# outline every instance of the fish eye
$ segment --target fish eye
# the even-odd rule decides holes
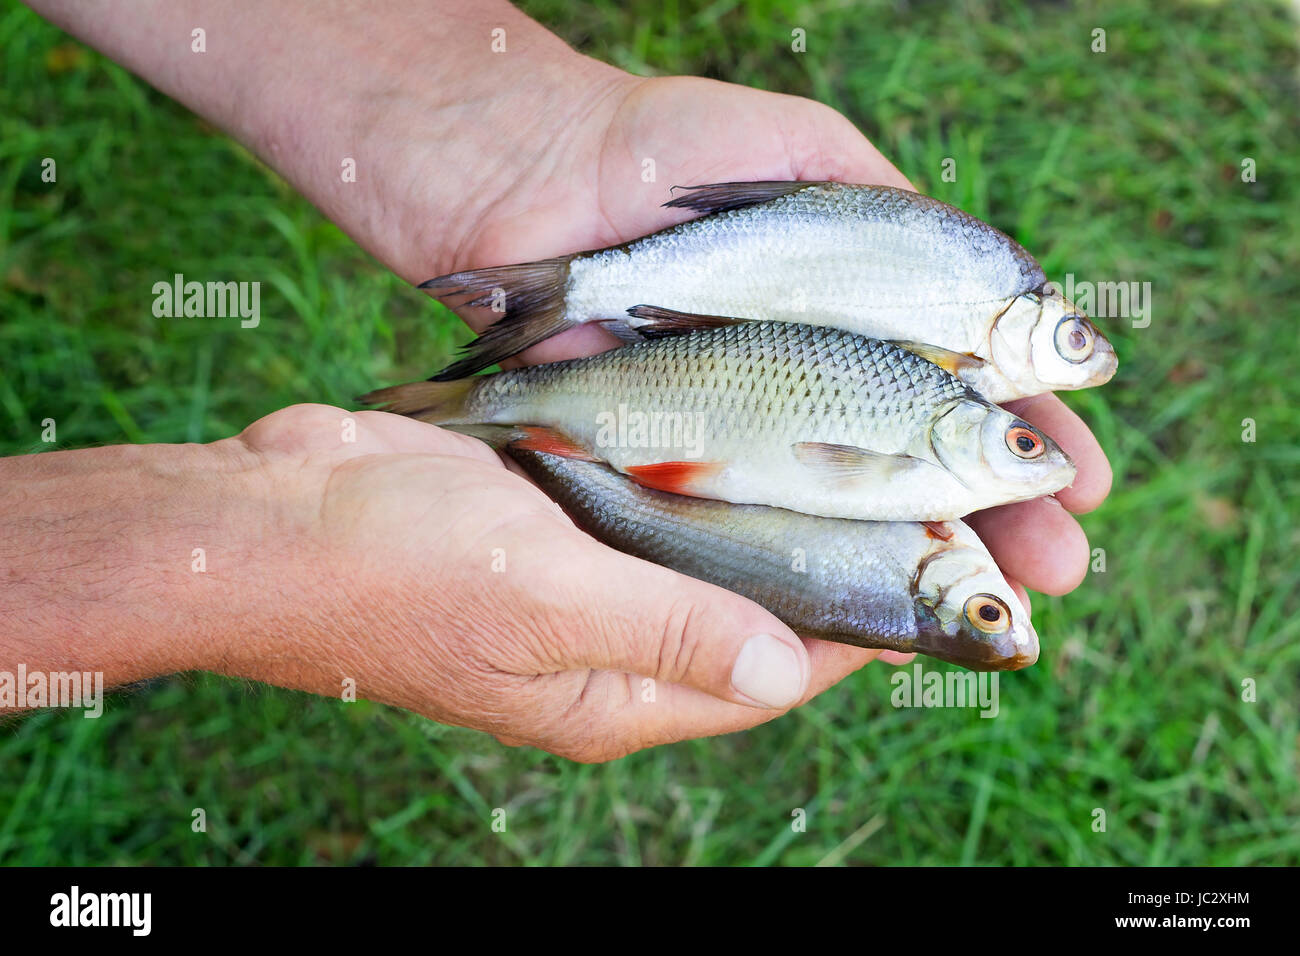
[[[964,610],[965,617],[976,629],[989,634],[998,634],[1006,632],[1011,627],[1011,612],[1005,603],[994,595],[986,594],[977,594],[967,600]]]
[[[1065,316],[1059,323],[1055,332],[1055,343],[1058,353],[1067,361],[1076,364],[1086,361],[1093,354],[1094,334],[1091,324],[1084,318],[1078,315]]]
[[[1023,459],[1030,460],[1040,457],[1046,449],[1044,442],[1038,434],[1023,422],[1017,422],[1006,431],[1006,443],[1010,451],[1018,457]]]

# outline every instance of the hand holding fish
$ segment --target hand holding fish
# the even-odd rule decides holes
[[[508,213],[478,222],[455,267],[527,261],[626,241],[692,218],[691,212],[661,206],[670,185],[721,181],[830,180],[910,187],[906,179],[841,115],[819,103],[697,78],[629,78],[610,115],[593,114],[590,121],[599,129],[587,137],[601,145],[592,161],[542,164],[556,172],[537,193],[508,196]],[[1047,393],[1003,403],[1005,407],[1053,439],[1072,460],[1077,471],[1072,483],[1054,495],[980,511],[968,518],[1011,581],[1045,594],[1064,594],[1074,589],[1086,575],[1089,553],[1086,537],[1072,514],[1096,509],[1108,494],[1112,476],[1106,457],[1085,423],[1053,394]],[[616,344],[617,340],[597,324],[583,324],[543,341],[504,363],[505,367],[592,354]],[[500,316],[486,309],[466,311],[466,320],[478,330]],[[656,157],[657,182],[646,184],[639,179],[641,157]]]
[[[312,559],[299,564],[311,580],[285,566],[276,588],[313,595],[301,609],[317,608],[309,627],[298,627],[271,641],[249,632],[246,646],[230,645],[222,665],[226,672],[333,696],[351,675],[361,696],[402,706],[443,722],[487,730],[512,743],[527,743],[576,760],[607,760],[651,745],[748,728],[771,719],[857,669],[879,652],[797,637],[769,612],[736,594],[603,547],[578,529],[551,500],[479,441],[399,417],[375,412],[350,413],[324,406],[293,406],[251,425],[239,440],[271,482],[291,489],[297,520],[286,527],[283,548]],[[337,442],[339,417],[355,415],[356,442]]]
[[[249,145],[377,258],[413,284],[438,273],[533,260],[624,242],[693,217],[690,210],[661,208],[670,186],[745,180],[826,180],[908,187],[907,181],[842,115],[817,102],[693,77],[641,78],[583,56],[503,0],[386,3],[380,13],[365,5],[283,0],[237,11],[198,0],[144,1],[111,16],[68,0],[35,0],[36,9],[125,64]],[[975,514],[970,520],[1009,578],[1047,594],[1065,594],[1083,580],[1088,560],[1087,538],[1071,515],[1097,508],[1110,489],[1111,475],[1105,456],[1083,421],[1050,394],[1006,405],[1056,442],[1078,469],[1073,484],[1054,495]],[[604,329],[587,323],[523,352],[519,359],[534,362],[587,354],[614,344]],[[199,18],[228,40],[196,59],[185,45],[153,42],[159,34],[187,35]],[[294,36],[296,57],[260,54],[269,36]],[[338,157],[357,160],[356,182],[341,182]],[[479,330],[497,316],[489,312],[468,318]]]
[[[0,458],[0,664],[37,671],[98,670],[109,687],[180,671],[207,670],[339,698],[354,694],[584,761],[607,760],[655,744],[742,729],[769,720],[847,675],[879,653],[822,641],[802,642],[773,615],[738,595],[605,548],[580,531],[544,494],[479,441],[392,415],[301,404],[277,411],[232,438],[210,444],[117,446]],[[355,442],[339,442],[340,421],[355,420]]]
[[[33,647],[31,634],[60,633],[63,653],[102,665],[108,679],[131,680],[179,669],[206,668],[335,696],[350,678],[359,694],[582,760],[604,760],[653,744],[751,727],[816,694],[878,654],[814,639],[803,641],[755,601],[607,548],[579,531],[554,503],[479,441],[395,416],[298,405],[264,418],[238,438],[208,446],[225,465],[238,461],[239,495],[192,499],[204,463],[158,468],[150,451],[95,449],[47,463],[6,461],[18,490],[34,469],[65,489],[67,500],[109,501],[166,540],[196,527],[228,544],[229,576],[140,575],[161,553],[104,537],[121,595],[76,622],[36,591],[26,602],[49,618],[36,623],[2,614],[16,638],[0,648]],[[334,4],[284,0],[237,9],[194,0],[144,1],[112,12],[67,0],[35,0],[34,6],[247,143],[380,261],[413,283],[441,273],[545,259],[624,243],[692,218],[692,210],[661,207],[670,186],[743,181],[831,181],[908,188],[908,183],[843,116],[815,102],[697,78],[639,78],[579,55],[505,2]],[[1030,447],[1068,456],[1077,472],[1071,484],[1047,496],[978,512],[968,519],[1011,582],[1056,595],[1073,589],[1087,572],[1088,542],[1071,514],[1097,507],[1110,487],[1110,466],[1084,423],[1051,394],[1006,403]],[[938,593],[915,628],[983,629],[1028,641],[999,583],[956,603]],[[1018,329],[1050,313],[1049,335],[1035,335],[1031,350],[1092,349],[1090,327],[1033,291],[1019,302]],[[511,365],[590,355],[616,343],[598,324],[580,324],[511,358]],[[76,590],[79,568],[29,547],[17,527],[8,541],[15,558]],[[100,497],[104,456],[123,457],[162,486],[151,500],[121,478]],[[980,551],[963,530],[940,557],[988,579]],[[186,37],[199,19],[220,41],[201,57],[158,37]],[[836,456],[836,440],[796,441],[810,460]],[[338,420],[355,413],[359,440],[340,446]],[[293,56],[267,49],[267,38],[293,36]],[[908,542],[910,559],[931,560],[930,541]],[[30,498],[2,512],[22,524]],[[1012,435],[987,402],[978,413]],[[139,628],[139,640],[121,641],[125,619]],[[156,447],[168,459],[207,452]],[[356,176],[340,178],[340,160],[353,160]],[[604,481],[575,471],[566,482]],[[495,315],[469,316],[479,330]],[[89,511],[73,520],[109,522]]]

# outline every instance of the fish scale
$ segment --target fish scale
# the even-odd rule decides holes
[[[936,200],[894,187],[834,183],[756,182],[691,187],[667,204],[705,215],[618,246],[515,265],[493,266],[437,277],[421,284],[454,309],[493,306],[495,320],[437,380],[448,381],[467,376],[580,323],[599,321],[625,340],[673,331],[703,316],[828,326],[879,339],[928,347],[927,354],[992,402],[1102,383],[1115,372],[1115,351],[1083,314],[1049,284],[1039,264],[1015,241],[974,217]]]
[[[779,323],[748,323],[666,339],[595,357],[518,370],[489,378],[475,393],[468,412],[482,415],[484,421],[562,425],[554,412],[557,402],[569,401],[590,411],[592,425],[598,412],[617,410],[617,400],[635,400],[644,412],[669,410],[737,413],[723,423],[737,437],[747,437],[794,425],[801,431],[810,418],[841,425],[823,439],[859,443],[869,423],[881,424],[880,433],[896,420],[913,418],[969,393],[967,388],[949,374],[897,347],[826,328]],[[770,379],[753,374],[760,366]]]
[[[855,298],[869,297],[872,310],[889,314],[904,332],[919,308],[941,319],[966,320],[973,306],[986,306],[1041,287],[1047,279],[1038,264],[1023,248],[975,218],[942,203],[901,190],[816,184],[763,203],[692,220],[613,250],[603,250],[574,260],[571,267],[568,319],[579,322],[593,315],[617,315],[631,302],[647,301],[679,310],[774,318],[779,311],[789,322],[791,287],[803,289],[803,305],[818,312],[843,313]],[[852,222],[854,230],[827,230],[827,222]],[[720,277],[745,276],[746,283],[726,283]],[[872,268],[845,271],[866,260]],[[766,263],[782,263],[782,269],[763,269]],[[651,275],[659,289],[645,287]],[[669,297],[658,290],[673,289]]]
[[[801,634],[866,647],[920,652],[979,670],[1019,669],[1038,657],[1038,640],[1023,609],[979,539],[959,521],[947,524],[948,539],[912,523],[841,521],[759,506],[736,506],[644,489],[604,466],[506,446],[528,475],[586,531],[611,547],[728,589],[756,601]],[[966,601],[980,592],[996,599],[1011,617],[1006,629],[987,634],[972,624]]]
[[[549,431],[550,448],[567,442],[570,454],[601,460],[651,488],[724,501],[775,506],[828,517],[874,520],[948,520],[984,508],[1053,493],[1073,479],[1074,467],[1050,439],[978,395],[947,371],[904,348],[832,328],[781,322],[741,322],[648,341],[592,356],[452,382],[416,383],[376,392],[367,399],[430,422],[451,425],[529,426]],[[1017,428],[1036,440],[1034,461],[1014,454],[1008,438]]]
[[[978,509],[1056,491],[1073,477],[1073,468],[1056,448],[1045,469],[1023,461],[1025,476],[984,475],[979,446],[986,418],[1010,424],[1015,418],[984,400],[947,371],[898,346],[831,328],[780,322],[742,322],[654,340],[591,356],[449,383],[417,383],[375,393],[370,400],[391,401],[389,407],[439,424],[532,426],[558,433],[575,454],[603,461],[648,486],[691,496],[788,508],[822,516],[874,520],[946,520]],[[975,462],[976,471],[959,473],[935,445],[936,428],[957,409],[965,409],[968,436],[950,442]],[[991,441],[1008,457],[1000,430]]]

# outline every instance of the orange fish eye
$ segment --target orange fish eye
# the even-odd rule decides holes
[[[1011,627],[1011,613],[1006,604],[994,595],[986,594],[977,594],[967,600],[964,611],[967,620],[977,629],[987,634],[998,634],[1006,632]]]
[[[1034,459],[1041,456],[1046,449],[1045,445],[1039,435],[1026,425],[1018,423],[1009,428],[1006,434],[1006,442],[1010,452],[1023,459]]]

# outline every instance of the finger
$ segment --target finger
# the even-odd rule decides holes
[[[576,620],[572,633],[554,635],[561,652],[560,666],[617,670],[648,676],[660,681],[688,685],[727,702],[784,710],[799,700],[808,688],[811,666],[807,649],[789,628],[758,604],[728,591],[604,547],[588,537],[575,533],[562,561],[556,562],[554,548],[539,549],[547,566],[536,569],[539,576],[573,613],[561,617]]]
[[[1076,513],[1085,513],[1098,507],[1109,493],[1112,483],[1112,471],[1105,454],[1091,431],[1081,418],[1055,395],[1049,393],[1005,403],[1004,408],[1034,425],[1054,439],[1071,458],[1078,470],[1072,485],[1056,493],[1056,497],[1067,510]]]
[[[575,700],[568,712],[579,730],[561,754],[583,761],[607,760],[648,747],[749,729],[781,716],[784,711],[732,703],[693,687],[655,681],[651,683],[639,675],[604,670],[590,673],[584,681],[567,689]],[[813,666],[813,678],[800,703],[806,701],[874,658],[879,652],[810,638],[807,643]],[[546,679],[567,680],[567,675],[551,675]],[[551,747],[549,740],[540,745]]]
[[[1020,582],[1008,578],[1008,583],[1023,605],[1026,615],[1032,617],[1032,601],[1024,586]]]
[[[806,702],[885,653],[875,649],[866,649],[823,639],[807,638],[805,642],[812,664],[812,675],[808,689],[799,704]]]
[[[622,344],[620,340],[607,331],[599,323],[589,322],[566,330],[502,362],[501,366],[506,369],[592,355],[618,347]]]
[[[424,453],[454,455],[486,462],[498,462],[497,456],[485,443],[475,438],[397,414],[373,410],[350,413],[357,423],[351,450],[359,454],[371,452],[398,453]]]
[[[608,670],[591,671],[580,683],[571,683],[564,689],[572,703],[566,710],[565,727],[559,742],[549,737],[529,742],[566,757],[587,763],[613,759],[645,748],[750,729],[782,715],[784,711],[729,702],[693,687],[650,680],[638,675]],[[569,679],[571,674],[555,674],[544,678],[558,683]]]
[[[902,653],[894,651],[882,651],[878,657],[881,662],[890,664],[896,666],[904,665],[912,662],[918,656],[914,653]]]
[[[648,747],[745,730],[779,717],[784,711],[735,704],[690,686],[658,683],[649,684],[638,675],[605,671],[592,672],[581,686],[572,710],[578,727],[602,729],[598,739],[585,732],[571,742],[572,752],[564,754],[580,760],[605,760]],[[806,639],[813,676],[800,702],[805,702],[877,657],[882,652],[816,639]],[[564,680],[570,675],[550,675]]]
[[[789,134],[793,178],[801,180],[831,180],[840,182],[894,186],[915,191],[915,187],[903,175],[845,116],[832,108],[814,101],[797,100],[805,110],[804,123]]]
[[[1019,581],[1032,590],[1055,595],[1065,594],[1077,587],[1087,572],[1089,557],[1087,538],[1078,523],[1054,498],[1045,497],[991,509],[970,515],[966,520],[984,542],[1007,578]]]

